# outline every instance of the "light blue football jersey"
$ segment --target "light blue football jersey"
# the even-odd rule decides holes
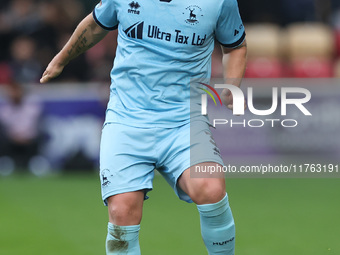
[[[190,122],[190,83],[191,79],[200,80],[209,80],[211,73],[211,55],[214,48],[215,39],[226,47],[234,48],[242,44],[245,38],[245,32],[239,12],[237,0],[133,0],[102,0],[94,9],[93,16],[98,25],[107,30],[118,29],[118,45],[111,76],[110,98],[106,115],[106,122],[119,123],[137,127],[160,127],[169,128],[183,125]],[[197,115],[201,114],[198,110]]]

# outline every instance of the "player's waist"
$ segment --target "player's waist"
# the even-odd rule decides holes
[[[185,124],[190,122],[190,114],[178,111],[172,112],[161,112],[149,110],[139,109],[141,110],[134,109],[133,111],[129,110],[129,111],[117,108],[112,108],[108,107],[106,114],[105,122],[118,123],[131,126],[138,127],[148,128],[149,127],[159,127],[168,128],[181,126]]]

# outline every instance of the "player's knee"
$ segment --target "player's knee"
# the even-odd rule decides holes
[[[110,221],[111,219],[114,224],[123,226],[127,225],[137,225],[140,223],[142,214],[140,210],[135,206],[127,204],[114,204],[109,207]]]
[[[108,206],[110,222],[114,223],[114,224],[123,226],[130,225],[137,225],[140,223],[142,216],[142,207],[140,204],[130,200],[109,200]]]
[[[216,203],[223,199],[226,193],[225,188],[224,180],[216,179],[200,179],[196,185],[191,190],[189,195],[193,201],[197,204],[207,204]]]

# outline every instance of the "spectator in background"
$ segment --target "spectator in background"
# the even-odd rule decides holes
[[[11,46],[11,58],[10,65],[12,72],[12,74],[16,81],[20,83],[34,83],[38,81],[42,68],[40,63],[35,59],[36,53],[36,42],[32,38],[24,36],[25,37],[19,37],[14,40]]]
[[[36,31],[40,27],[41,21],[41,17],[40,13],[36,7],[36,4],[34,0],[11,0],[0,16],[0,31],[4,32],[5,31],[10,31],[15,32],[21,34],[27,34],[25,35],[31,34]]]
[[[41,23],[41,16],[36,4],[34,0],[14,0],[10,1],[6,1],[1,5],[0,14],[0,59],[6,59],[10,58],[8,53],[13,39],[19,35],[31,35],[37,31],[40,27]]]
[[[0,8],[0,72],[10,73],[14,75],[19,83],[35,83],[42,72],[41,66],[46,66],[51,58],[59,51],[59,44],[63,45],[65,40],[74,29],[84,15],[84,8],[81,1],[77,0],[51,0],[47,1],[29,0],[17,0],[7,1],[1,1]],[[58,82],[64,81],[79,82],[89,78],[88,76],[89,72],[87,68],[80,70],[78,66],[89,66],[84,55],[78,62],[71,65],[65,70],[67,75],[63,79],[55,80]],[[6,80],[5,75],[1,75],[0,80]],[[36,76],[37,72],[40,75]]]
[[[38,151],[41,139],[41,135],[39,125],[42,114],[42,106],[38,100],[29,95],[24,93],[24,89],[18,83],[12,82],[4,87],[7,97],[4,104],[0,105],[0,158],[5,156],[13,160],[16,166],[20,168],[25,168],[29,162],[34,156],[38,155]]]

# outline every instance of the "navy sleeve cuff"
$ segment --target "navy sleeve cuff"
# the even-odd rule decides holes
[[[241,45],[245,39],[246,33],[244,32],[239,40],[231,44],[224,44],[220,42],[219,43],[223,46],[227,48],[235,48]]]
[[[93,17],[95,21],[99,26],[105,30],[109,30],[110,31],[114,30],[118,28],[118,23],[117,25],[112,27],[108,27],[102,24],[97,18],[95,12],[95,8],[92,13],[93,15]]]

